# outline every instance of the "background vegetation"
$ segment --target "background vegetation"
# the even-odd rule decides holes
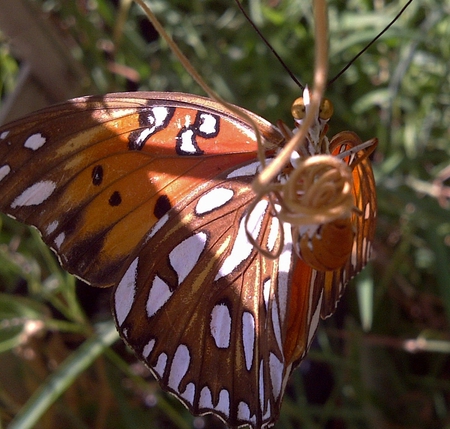
[[[450,327],[450,187],[449,146],[450,100],[450,2],[446,0],[415,0],[395,25],[330,87],[327,95],[336,106],[330,136],[342,130],[355,130],[363,140],[376,136],[381,140],[373,161],[377,181],[379,209],[374,261],[349,287],[336,315],[322,324],[312,351],[293,376],[287,389],[278,428],[450,428]],[[0,235],[0,420],[6,425],[17,413],[37,428],[160,428],[220,427],[215,418],[194,418],[175,400],[167,396],[119,341],[111,348],[105,346],[116,338],[110,321],[109,292],[80,285],[60,269],[51,252],[28,229],[3,216]],[[232,0],[152,0],[149,4],[186,55],[209,84],[227,100],[251,110],[275,123],[278,118],[290,123],[290,104],[300,91],[244,19]],[[144,90],[201,92],[152,29],[139,7],[124,8],[124,26],[119,25],[119,2],[103,0],[68,1],[38,0],[29,3],[60,29],[61,38],[86,71],[83,93],[103,93],[122,90]],[[252,0],[244,4],[259,27],[301,82],[312,82],[314,38],[310,0]],[[390,22],[406,1],[330,0],[330,76],[334,75]],[[8,39],[4,36],[0,45],[0,90],[3,96],[13,90],[19,65],[11,53]],[[71,387],[40,419],[35,411],[50,399],[45,390],[51,373],[59,368],[51,382]],[[70,370],[75,365],[88,366],[99,353],[101,357],[73,381]],[[24,408],[25,402],[38,387],[37,402]],[[99,321],[106,321],[106,327],[97,336]],[[62,372],[59,365],[67,358],[71,359]]]

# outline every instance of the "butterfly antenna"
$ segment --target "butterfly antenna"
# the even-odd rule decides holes
[[[414,0],[409,0],[405,5],[385,29],[380,33],[351,60],[338,74],[327,83],[327,87],[336,81],[363,53],[367,51],[369,47],[373,45],[398,19],[412,2]]]
[[[261,39],[270,50],[275,56],[279,62],[287,72],[294,82],[295,82],[303,91],[304,87],[301,83],[289,68],[284,61],[275,50],[270,43],[265,37],[252,20],[247,13],[243,7],[239,0],[235,0],[236,3],[244,16],[256,32]]]

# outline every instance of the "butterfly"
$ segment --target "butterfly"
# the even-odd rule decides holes
[[[308,350],[320,319],[333,313],[347,281],[365,267],[374,237],[376,209],[375,185],[368,154],[377,142],[364,149],[355,134],[343,131],[328,142],[334,160],[344,151],[342,163],[351,171],[353,211],[350,218],[308,227],[296,238],[290,223],[281,221],[269,194],[261,196],[257,201],[251,183],[261,169],[254,127],[218,103],[203,97],[179,93],[137,92],[78,98],[38,112],[0,128],[0,210],[22,222],[35,226],[58,256],[63,268],[97,287],[114,286],[112,305],[117,326],[124,340],[155,375],[164,389],[176,395],[194,414],[215,413],[231,426],[249,425],[255,428],[269,427],[277,418],[287,380]],[[246,112],[256,123],[270,158],[286,143],[282,131],[251,112]],[[315,268],[300,258],[296,248],[320,255]],[[280,249],[276,257],[266,257],[247,237],[247,230],[260,246],[269,250]],[[329,260],[338,266],[330,270],[320,264]],[[325,123],[319,133],[323,137],[327,127]]]
[[[198,96],[183,93],[151,92],[121,93],[79,98],[42,110],[0,128],[0,210],[19,221],[36,227],[66,270],[96,287],[113,287],[112,308],[121,337],[154,374],[162,388],[174,394],[195,415],[214,413],[232,427],[248,425],[256,429],[271,427],[277,419],[288,378],[308,352],[319,321],[333,313],[348,281],[368,263],[374,237],[376,213],[376,191],[369,155],[376,148],[376,139],[363,143],[353,132],[343,131],[329,140],[326,136],[331,109],[325,101],[318,112],[312,109],[307,88],[302,98],[294,102],[292,110],[299,131],[294,133],[281,124],[276,127],[253,113]],[[307,132],[305,142],[290,152],[290,160],[280,168],[273,169],[284,151],[303,130]],[[254,180],[273,170],[275,174],[256,190]]]

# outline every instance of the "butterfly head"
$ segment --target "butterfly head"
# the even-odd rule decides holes
[[[329,143],[326,134],[328,128],[327,124],[333,113],[333,106],[330,100],[324,97],[321,102],[317,112],[312,112],[314,119],[314,121],[310,127],[306,139],[306,150],[310,156],[320,154],[329,154]],[[291,106],[291,112],[295,121],[297,129],[301,127],[305,118],[310,114],[313,107],[311,104],[311,94],[309,88],[306,86],[303,93],[303,96],[296,99]]]

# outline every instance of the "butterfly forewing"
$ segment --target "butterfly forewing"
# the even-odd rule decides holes
[[[203,98],[184,94],[150,93],[127,93],[77,99],[44,110],[0,129],[0,162],[1,210],[20,220],[36,226],[41,232],[45,241],[58,253],[64,268],[98,287],[116,284],[118,272],[146,233],[161,216],[203,182],[214,177],[231,166],[255,158],[256,146],[253,129],[238,118],[225,111],[219,104]],[[276,145],[282,138],[275,128],[261,119],[257,119],[264,137]]]

